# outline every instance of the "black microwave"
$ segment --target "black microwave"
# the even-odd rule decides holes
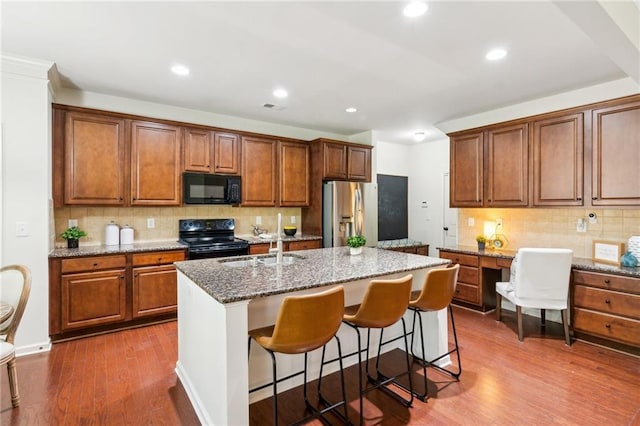
[[[237,176],[216,175],[200,173],[183,173],[183,200],[184,204],[232,204],[236,205],[241,203],[241,178]]]

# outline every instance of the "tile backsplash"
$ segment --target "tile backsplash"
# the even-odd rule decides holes
[[[508,241],[507,249],[515,249],[526,246],[549,247],[564,247],[572,249],[576,257],[592,258],[592,241],[602,240],[626,243],[631,235],[640,235],[640,209],[581,209],[569,208],[547,209],[534,208],[526,209],[482,209],[459,209],[458,242],[462,245],[476,245],[475,237],[483,232],[484,222],[502,218],[503,222],[502,232]],[[577,232],[577,224],[580,219],[584,219],[587,228],[586,232]],[[596,224],[589,223],[589,213],[595,213],[597,220]],[[469,227],[469,219],[473,219],[474,225]]]
[[[277,225],[277,213],[282,213],[282,226],[291,225],[291,217],[295,215],[298,232],[301,232],[301,208],[264,208],[220,206],[181,206],[179,207],[62,207],[54,210],[56,246],[66,246],[66,242],[58,236],[68,227],[68,219],[77,219],[79,228],[87,232],[88,236],[81,239],[81,245],[98,245],[104,243],[105,233],[105,226],[112,220],[120,226],[128,225],[134,227],[134,238],[136,242],[146,241],[178,239],[178,220],[194,218],[236,218],[236,235],[252,233],[252,225],[256,223],[256,217],[261,216],[263,222],[260,226],[270,232],[274,232]],[[154,218],[155,228],[147,228],[147,218]]]

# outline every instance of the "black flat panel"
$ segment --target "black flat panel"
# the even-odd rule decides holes
[[[404,176],[396,176],[377,174],[378,192],[378,241],[401,239],[408,237],[408,178]]]

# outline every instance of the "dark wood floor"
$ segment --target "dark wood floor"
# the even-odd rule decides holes
[[[385,395],[375,391],[367,395],[365,406],[366,423],[383,425],[462,424],[513,424],[640,425],[640,359],[576,341],[571,348],[564,345],[561,328],[550,323],[544,336],[533,317],[525,320],[525,342],[517,341],[514,315],[506,311],[504,323],[497,323],[492,315],[482,315],[456,307],[455,311],[463,365],[462,381],[452,383],[445,377],[429,370],[429,391],[432,396],[426,404],[416,400],[412,409],[405,409]],[[16,409],[11,408],[6,370],[1,371],[0,390],[0,425],[149,425],[197,425],[197,418],[174,371],[177,354],[177,334],[175,321],[153,326],[55,344],[49,353],[20,357],[17,362],[22,405]],[[296,389],[281,395],[281,423],[293,421],[301,414],[301,391]],[[264,400],[250,406],[251,425],[269,424],[271,417],[270,400]],[[350,367],[347,371],[347,388],[351,418],[357,423],[356,370]],[[394,365],[396,352],[384,359],[388,365]],[[330,388],[336,383],[331,376],[326,383]]]

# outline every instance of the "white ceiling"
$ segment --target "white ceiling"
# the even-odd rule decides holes
[[[427,140],[443,136],[434,125],[444,121],[508,105],[629,76],[638,83],[639,39],[637,4],[630,0],[621,5],[632,14],[617,20],[601,3],[550,1],[517,2],[451,1],[429,2],[429,11],[420,18],[409,19],[401,15],[405,2],[309,2],[2,2],[2,52],[52,61],[57,65],[63,86],[217,113],[331,132],[345,136],[376,129],[379,138],[388,142],[409,143],[414,130],[432,131]],[[500,62],[488,62],[483,55],[494,46],[505,46],[510,54]],[[175,63],[183,63],[192,70],[188,77],[174,76],[168,68]],[[290,96],[284,100],[275,99],[271,92],[277,86],[286,87]],[[264,103],[273,103],[285,109],[265,109]],[[355,115],[344,112],[349,105],[359,108]]]

